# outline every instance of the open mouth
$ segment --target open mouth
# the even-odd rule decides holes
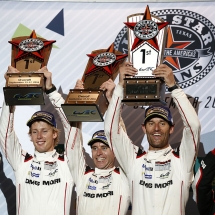
[[[105,160],[105,158],[97,158],[97,161],[101,162]]]
[[[45,141],[40,141],[36,142],[38,146],[44,145],[45,143]]]
[[[157,133],[155,134],[152,135],[152,136],[154,140],[160,140],[162,135]]]

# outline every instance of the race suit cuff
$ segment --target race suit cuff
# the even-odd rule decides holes
[[[49,96],[47,97],[52,98],[54,95],[54,97],[58,94],[57,90],[54,91],[46,95]]]

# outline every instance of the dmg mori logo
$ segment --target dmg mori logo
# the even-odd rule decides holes
[[[182,88],[188,87],[196,83],[202,79],[211,71],[214,66],[215,62],[214,56],[215,48],[215,37],[215,26],[206,18],[201,15],[194,12],[180,9],[167,9],[151,12],[152,15],[162,18],[165,21],[169,22],[167,30],[166,39],[166,43],[164,51],[164,58],[163,62],[173,69],[174,74],[176,79]],[[127,27],[124,27],[117,36],[115,40],[115,49],[116,49],[124,53],[128,53]]]

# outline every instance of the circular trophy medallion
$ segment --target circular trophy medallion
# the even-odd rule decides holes
[[[134,28],[134,32],[135,36],[139,38],[139,39],[148,40],[154,38],[158,33],[158,27],[156,23],[154,21],[150,20],[141,20],[138,22],[137,23]]]
[[[94,65],[102,67],[105,66],[107,66],[113,63],[116,59],[116,55],[113,53],[107,52],[102,53],[98,54],[95,58],[94,56],[93,63]]]
[[[44,44],[41,40],[32,38],[27,38],[29,39],[26,39],[20,42],[19,44],[19,48],[24,51],[28,52],[32,52],[37,51],[43,48]]]

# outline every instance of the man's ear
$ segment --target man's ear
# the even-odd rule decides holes
[[[173,124],[170,128],[170,130],[169,134],[172,134],[174,131],[174,126]]]
[[[142,129],[145,134],[146,134],[146,129],[144,124],[140,125],[142,126]]]
[[[57,137],[57,132],[54,131],[53,134],[53,139],[56,139]]]

